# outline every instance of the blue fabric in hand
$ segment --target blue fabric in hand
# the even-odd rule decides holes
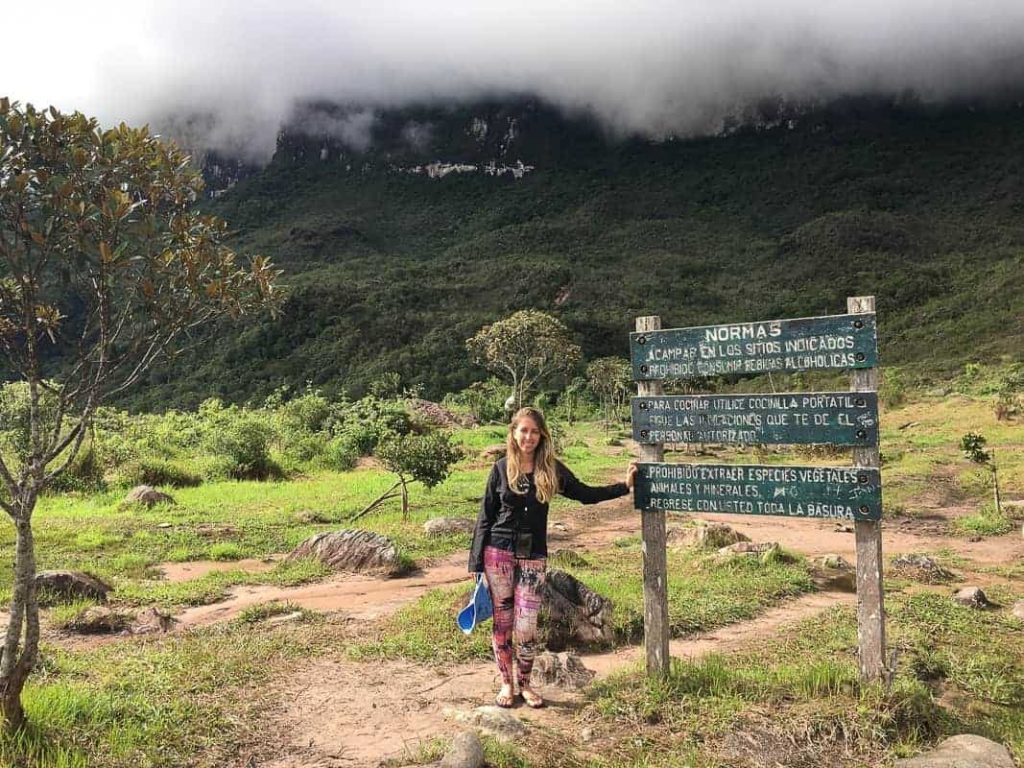
[[[477,574],[477,580],[469,603],[459,612],[457,620],[459,628],[468,635],[473,631],[474,627],[492,617],[493,607],[489,590],[481,574]]]

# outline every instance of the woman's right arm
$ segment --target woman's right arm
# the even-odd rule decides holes
[[[482,501],[470,550],[468,569],[470,573],[480,573],[484,572],[483,561],[483,550],[486,543],[490,529],[496,518],[500,507],[500,501],[498,489],[500,477],[497,462],[492,468]]]

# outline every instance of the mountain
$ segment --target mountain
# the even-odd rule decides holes
[[[188,353],[155,370],[130,403],[147,408],[189,405],[214,394],[234,401],[261,396],[286,382],[357,394],[384,372],[394,371],[435,397],[485,376],[468,362],[463,341],[481,326],[524,307],[542,308],[564,320],[588,357],[628,354],[627,336],[637,315],[660,314],[665,327],[843,313],[848,295],[877,295],[882,364],[907,367],[926,376],[946,376],[967,362],[1024,356],[1024,115],[1021,105],[935,107],[858,98],[797,112],[765,109],[754,123],[728,127],[720,136],[656,141],[613,137],[584,115],[565,115],[535,100],[522,100],[382,110],[312,103],[282,130],[274,158],[260,170],[220,158],[206,167],[213,186],[208,208],[230,221],[239,250],[268,254],[284,270],[288,296],[280,317],[215,328]]]

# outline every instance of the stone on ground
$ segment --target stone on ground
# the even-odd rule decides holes
[[[112,634],[126,631],[129,627],[133,617],[129,614],[116,611],[106,606],[93,606],[84,610],[68,625],[68,629],[79,634]]]
[[[526,732],[526,725],[516,717],[508,710],[495,705],[479,707],[469,712],[465,712],[454,710],[446,710],[445,714],[454,718],[457,722],[461,722],[471,726],[504,742],[512,742],[522,737]]]
[[[423,528],[425,535],[432,537],[436,537],[460,534],[472,533],[475,528],[475,521],[464,518],[443,517],[430,519],[425,522]]]
[[[939,564],[935,559],[925,555],[907,554],[898,556],[892,560],[892,569],[894,573],[925,583],[932,584],[946,583],[957,580],[957,576],[952,572]]]
[[[977,735],[961,734],[944,740],[932,751],[914,758],[897,760],[894,768],[1014,768],[1015,764],[1006,747]]]
[[[557,565],[561,567],[570,567],[577,568],[588,567],[590,564],[588,560],[574,550],[566,548],[559,548],[549,554],[548,562],[553,565]]]
[[[482,459],[495,460],[499,459],[505,455],[507,449],[506,444],[502,443],[485,447],[481,452]]]
[[[812,579],[817,587],[824,591],[856,592],[856,571],[853,565],[837,554],[828,554],[813,559]]]
[[[542,630],[541,638],[549,650],[560,651],[571,645],[577,646],[610,642],[613,638],[611,615],[612,609],[611,601],[593,591],[577,579],[564,571],[553,569],[548,572],[543,589],[543,601],[540,616]]]
[[[51,604],[55,602],[72,602],[76,600],[86,599],[105,602],[111,587],[95,577],[82,572],[74,571],[53,570],[38,572],[35,579],[37,589],[41,594],[41,604]]]
[[[981,609],[991,607],[992,605],[985,594],[980,587],[974,586],[965,586],[954,595],[954,600],[963,605],[973,608]]]
[[[778,542],[764,542],[758,543],[747,541],[742,541],[720,548],[717,553],[721,557],[743,556],[756,557],[764,556],[772,552],[780,549]]]
[[[1014,603],[1012,610],[1012,615],[1019,619],[1024,620],[1024,600],[1019,600]]]
[[[586,668],[578,655],[574,652],[554,653],[547,651],[536,656],[531,677],[531,686],[555,686],[562,689],[572,691],[581,689],[587,686],[595,676],[595,672]]]
[[[151,507],[159,503],[165,503],[175,504],[174,499],[169,495],[159,491],[152,486],[146,485],[139,485],[132,489],[125,498],[125,502],[130,503],[141,503],[148,507]]]
[[[381,573],[385,575],[396,575],[402,570],[396,546],[389,538],[365,530],[344,529],[338,531],[315,534],[300,544],[285,559],[291,561],[312,556],[332,569],[342,571]]]
[[[132,634],[155,634],[168,632],[172,630],[176,621],[171,615],[151,606],[136,614],[130,630]]]
[[[469,730],[461,733],[456,736],[439,764],[440,768],[480,768],[484,762],[484,753],[482,743],[476,731]]]
[[[718,549],[741,542],[749,541],[749,537],[726,524],[713,522],[697,521],[696,524],[674,527],[667,532],[667,539],[670,544],[681,546],[696,547],[710,549]]]

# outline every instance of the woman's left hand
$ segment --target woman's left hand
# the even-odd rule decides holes
[[[625,483],[630,490],[634,489],[635,479],[638,469],[636,462],[631,462],[627,469]]]

